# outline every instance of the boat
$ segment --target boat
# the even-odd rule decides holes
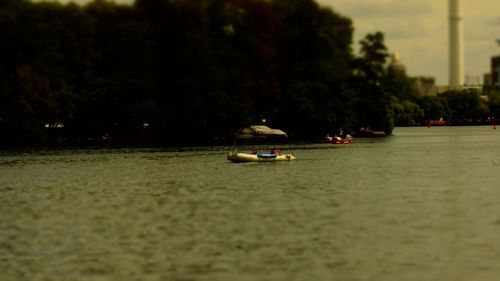
[[[288,138],[287,134],[283,131],[279,129],[273,129],[263,125],[253,125],[242,130],[238,133],[236,139],[227,156],[227,160],[237,163],[254,162],[275,162],[296,160],[296,157],[291,153],[282,153],[281,149],[276,148],[276,145],[273,145],[269,152],[263,152],[266,146],[259,144],[259,149],[254,149],[250,152],[240,152],[238,148],[238,140],[245,140],[247,144],[251,140],[272,140]]]
[[[354,138],[350,135],[346,135],[345,139],[336,135],[333,137],[332,137],[328,134],[327,134],[324,140],[326,143],[337,144],[350,144],[354,143]]]
[[[386,135],[384,131],[378,131],[372,130],[368,128],[361,128],[356,135],[358,137],[385,137]]]

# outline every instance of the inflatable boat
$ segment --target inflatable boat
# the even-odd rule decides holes
[[[270,162],[289,161],[296,160],[296,157],[291,153],[282,153],[280,148],[279,150],[274,144],[269,153],[261,153],[265,149],[260,148],[251,152],[239,152],[237,145],[238,140],[246,140],[247,142],[252,139],[258,139],[273,140],[287,138],[287,134],[283,131],[278,129],[272,129],[266,126],[260,125],[254,125],[240,131],[237,135],[236,139],[227,156],[228,160],[236,163],[251,162]]]

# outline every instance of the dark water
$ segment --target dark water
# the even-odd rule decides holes
[[[500,280],[500,131],[485,127],[435,127],[431,128],[398,128],[389,138],[360,140],[356,144],[341,146],[322,144],[296,146],[293,151],[299,160],[287,163],[232,164],[225,160],[227,147],[182,150],[152,149],[41,150],[0,152],[0,281],[42,280],[179,280],[321,280]]]

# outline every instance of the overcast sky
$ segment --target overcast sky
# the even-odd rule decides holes
[[[448,0],[316,0],[323,5],[331,7],[336,11],[352,19],[355,27],[355,36],[354,40],[356,44],[365,34],[379,30],[386,34],[386,44],[391,52],[399,52],[402,63],[406,66],[408,74],[412,76],[432,76],[436,78],[438,84],[448,84]],[[500,55],[500,47],[496,44],[495,39],[500,38],[500,0],[461,0],[464,20],[465,76],[480,77],[481,83],[483,73],[490,72],[490,56]]]
[[[341,14],[352,19],[354,23],[355,31],[354,43],[356,48],[360,39],[369,32],[382,31],[386,36],[386,44],[391,52],[399,52],[402,63],[406,66],[409,76],[432,76],[436,78],[438,84],[443,85],[448,84],[448,0],[315,0],[322,5],[330,7]],[[482,75],[490,70],[490,56],[500,54],[500,47],[495,43],[495,39],[500,38],[500,0],[462,0],[464,20],[465,59],[465,75],[478,78],[482,81]],[[116,3],[132,3],[134,0],[115,0]],[[88,2],[88,0],[75,0],[75,2]],[[60,0],[64,3],[69,0]]]

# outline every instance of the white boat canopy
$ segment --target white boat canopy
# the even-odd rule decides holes
[[[273,129],[263,125],[255,125],[245,128],[240,132],[239,137],[244,138],[249,138],[259,136],[265,137],[268,136],[280,136],[287,137],[287,134],[283,131],[279,129]]]

